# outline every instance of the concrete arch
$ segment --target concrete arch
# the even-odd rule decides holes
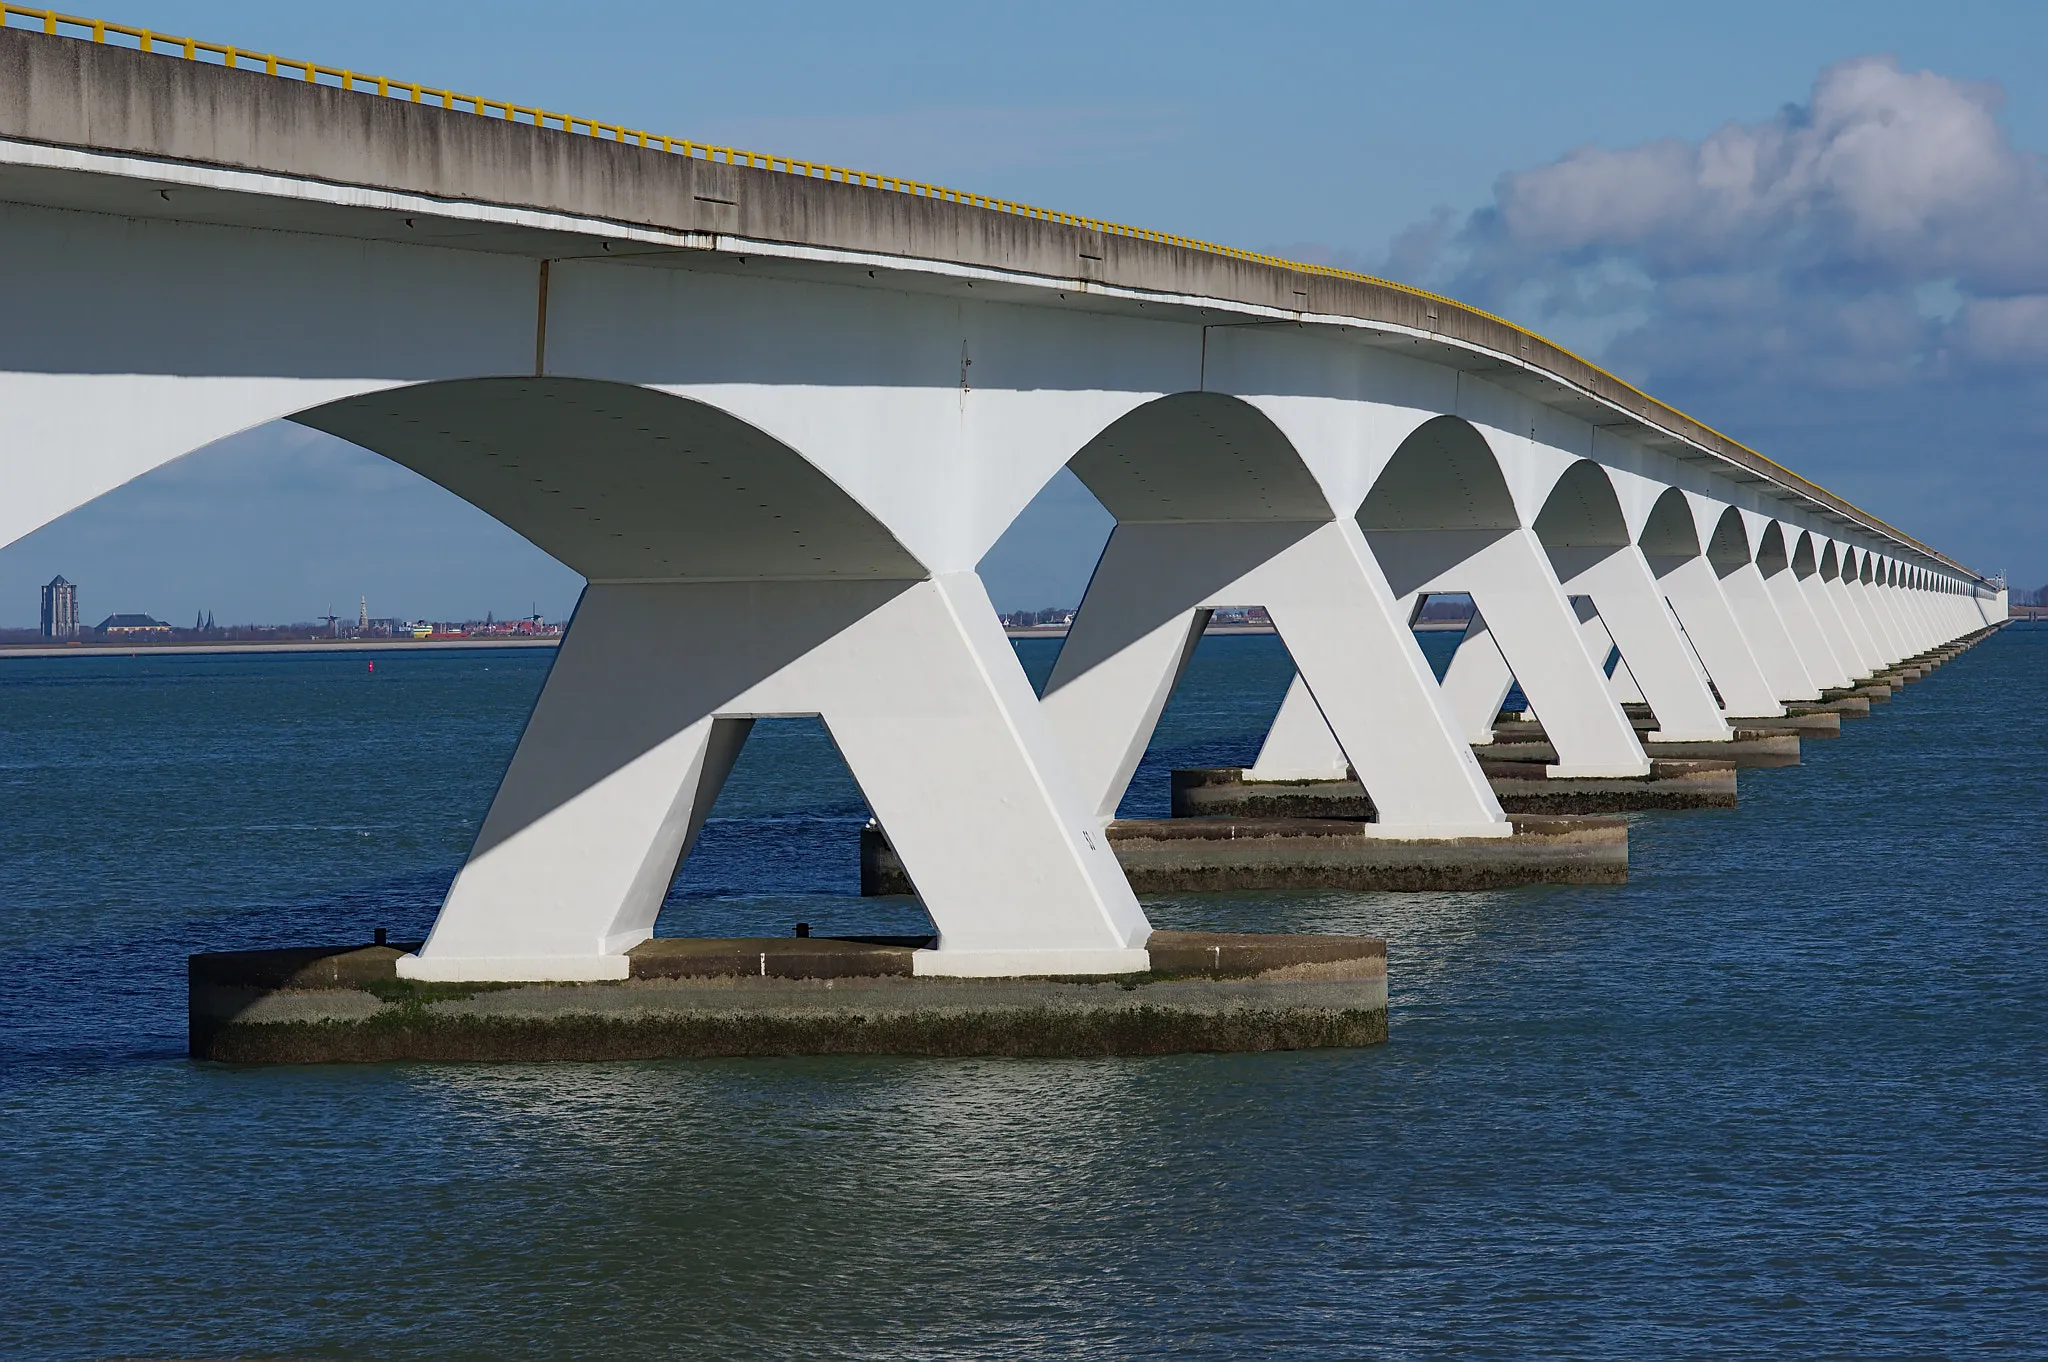
[[[1408,435],[1382,470],[1356,515],[1364,531],[1459,530],[1513,530],[1522,524],[1500,462],[1481,432],[1468,421],[1449,415],[1431,418]]]
[[[1743,643],[1761,671],[1772,702],[1818,700],[1819,690],[1766,577],[1784,570],[1783,534],[1775,522],[1768,522],[1759,538],[1763,542],[1753,545],[1747,520],[1738,508],[1727,505],[1716,520],[1704,554],[1734,620]],[[1765,706],[1759,711],[1768,717],[1772,710]]]
[[[1604,468],[1593,460],[1581,460],[1570,467],[1553,485],[1533,527],[1547,548],[1619,548],[1630,543],[1627,521],[1612,483]]]
[[[1792,543],[1791,566],[1795,574],[1802,579],[1812,577],[1819,569],[1819,555],[1814,546],[1814,537],[1810,532],[1798,531]]]
[[[1511,830],[1469,752],[1441,713],[1432,674],[1380,576],[1358,526],[1336,512],[1294,444],[1258,407],[1234,396],[1203,392],[1157,398],[1120,416],[1080,449],[1068,464],[1117,520],[1049,677],[1041,706],[1098,818],[1113,817],[1212,610],[1223,604],[1263,605],[1298,668],[1266,752],[1326,775],[1354,771],[1371,795],[1382,826],[1408,836],[1505,835]]]
[[[1761,573],[1768,578],[1786,570],[1791,566],[1791,556],[1783,529],[1779,522],[1771,521],[1765,527],[1758,540],[1754,560]]]
[[[940,935],[927,967],[938,973],[1016,972],[1027,959],[1049,968],[1132,968],[1149,928],[1110,851],[1087,835],[1077,793],[974,574],[931,572],[880,519],[805,454],[707,401],[624,382],[540,377],[441,380],[344,397],[291,418],[367,447],[426,476],[515,529],[590,580],[501,786],[422,951],[403,968],[414,978],[623,978],[626,951],[651,934],[661,901],[758,716],[819,714],[910,875]]]
[[[1756,561],[1756,551],[1750,540],[1742,514],[1737,508],[1730,506],[1722,512],[1706,545],[1706,555],[1718,574],[1725,578],[1731,573]]]
[[[1407,607],[1428,591],[1470,593],[1478,610],[1443,683],[1443,694],[1467,740],[1488,743],[1500,703],[1517,680],[1559,749],[1559,774],[1641,774],[1649,769],[1632,727],[1608,692],[1608,679],[1579,642],[1582,627],[1539,534],[1523,523],[1501,461],[1479,428],[1459,417],[1439,416],[1422,423],[1402,439],[1354,516],[1394,595]],[[1605,560],[1630,543],[1611,484],[1604,491],[1578,481],[1589,474],[1568,469],[1564,478],[1603,512],[1596,537],[1609,542],[1580,551]],[[1586,537],[1574,522],[1557,528],[1564,540]],[[1582,460],[1590,475],[1608,481],[1599,466]],[[1648,581],[1638,557],[1633,572]],[[1562,505],[1570,505],[1575,491],[1565,490]]]
[[[292,421],[339,436],[412,469],[487,512],[594,582],[833,578],[915,580],[929,573],[884,525],[799,452],[712,405],[631,384],[568,378],[488,378],[423,383],[350,397],[293,415]]]
[[[1850,663],[1842,654],[1842,642],[1825,626],[1820,605],[1806,587],[1817,567],[1810,534],[1775,518],[1767,522],[1759,536],[1755,564],[1815,692],[1850,685]]]
[[[1075,454],[1067,464],[1119,523],[1328,520],[1334,515],[1317,480],[1286,435],[1256,405],[1226,394],[1186,391],[1149,401],[1118,418]]]
[[[1677,564],[1697,561],[1697,538],[1683,494],[1671,488],[1672,506],[1693,553],[1676,561],[1666,556],[1664,574],[1636,547],[1611,473],[1598,462],[1585,458],[1570,465],[1553,484],[1532,526],[1563,589],[1573,600],[1581,642],[1594,666],[1605,674],[1611,649],[1618,649],[1621,659],[1607,679],[1610,693],[1617,702],[1648,702],[1661,733],[1675,740],[1724,741],[1729,735],[1702,659],[1680,628],[1660,576],[1676,575],[1679,588],[1689,584]],[[1700,582],[1702,590],[1686,597],[1696,620],[1711,627],[1724,623],[1725,606],[1711,612],[1706,608],[1708,583]],[[1765,688],[1751,665],[1744,676],[1758,693]],[[1744,696],[1754,703],[1769,703],[1769,696]],[[1733,670],[1732,653],[1723,661]]]
[[[1701,556],[1704,550],[1690,500],[1682,490],[1673,487],[1659,495],[1637,539],[1638,546],[1654,565],[1659,558],[1687,559]],[[1741,536],[1740,515],[1730,507],[1716,526],[1717,538],[1722,525],[1733,519],[1736,536]],[[1748,562],[1746,538],[1740,548],[1741,561]]]

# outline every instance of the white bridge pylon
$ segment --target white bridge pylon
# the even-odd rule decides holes
[[[1512,836],[1472,752],[1517,680],[1559,751],[1554,775],[1643,775],[1649,765],[1621,701],[1641,695],[1666,736],[1708,740],[1986,624],[1996,597],[1942,564],[1772,489],[1628,440],[1485,375],[1333,326],[1230,314],[1224,303],[1090,294],[1085,308],[1043,279],[1006,280],[925,261],[916,280],[822,259],[789,263],[651,249],[644,259],[535,258],[463,247],[467,235],[387,241],[0,202],[0,543],[11,542],[116,486],[236,432],[281,418],[331,432],[417,471],[503,522],[587,578],[584,597],[473,848],[407,975],[447,980],[622,977],[757,717],[819,715],[892,842],[938,931],[919,971],[979,975],[1113,973],[1146,968],[1149,925],[1103,835],[1211,608],[1265,605],[1299,670],[1253,770],[1259,778],[1359,777],[1388,837]],[[1041,701],[1003,635],[975,567],[1041,488],[1069,465],[1118,520]],[[1422,597],[1467,592],[1480,610],[1440,686],[1408,627]]]

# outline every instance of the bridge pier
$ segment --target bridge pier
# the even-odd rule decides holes
[[[1070,785],[978,580],[969,575],[913,581],[594,584],[587,590],[500,790],[423,949],[399,962],[401,977],[448,980],[625,978],[628,950],[650,937],[662,900],[757,716],[818,714],[901,853],[938,931],[936,947],[916,953],[919,974],[1109,973],[1147,968],[1143,946],[1150,927]]]
[[[1380,822],[1366,831],[1389,839],[1503,837],[1512,833],[1468,749],[1442,709],[1430,669],[1381,580],[1355,525],[1334,522],[1124,523],[1113,532],[1046,687],[1042,705],[1100,818],[1112,818],[1213,606],[1236,603],[1263,603],[1296,662],[1299,697],[1289,702],[1314,710],[1311,738],[1298,759],[1316,761],[1319,771],[1355,769],[1380,810]]]

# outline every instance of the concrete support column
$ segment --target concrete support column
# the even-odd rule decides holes
[[[1042,706],[1099,820],[1112,818],[1212,607],[1229,604],[1264,605],[1299,671],[1265,760],[1288,767],[1286,778],[1340,777],[1352,768],[1378,809],[1380,835],[1416,838],[1510,835],[1512,831],[1466,743],[1444,708],[1428,665],[1353,522],[1124,523],[1112,533],[1047,684]]]
[[[400,963],[404,975],[433,980],[624,978],[627,950],[651,935],[663,897],[756,716],[819,714],[904,863],[939,933],[938,949],[918,954],[919,972],[960,974],[1079,973],[1145,969],[1148,925],[1073,783],[977,577],[961,574],[918,581],[852,580],[590,585],[490,811],[422,951]]]
[[[1911,650],[1905,645],[1889,612],[1877,598],[1878,588],[1872,583],[1864,581],[1860,575],[1847,584],[1852,600],[1883,655],[1882,662],[1888,666],[1907,656]]]
[[[1942,640],[1940,629],[1932,617],[1923,591],[1916,585],[1907,585],[1894,589],[1902,610],[1911,621],[1916,645],[1915,651],[1924,651],[1938,645]]]
[[[1732,736],[1712,695],[1706,674],[1679,632],[1673,616],[1642,555],[1630,544],[1620,548],[1554,547],[1547,552],[1566,594],[1589,596],[1660,726],[1651,738],[1672,741],[1725,741]]]
[[[1569,600],[1579,621],[1580,640],[1594,666],[1606,677],[1609,694],[1618,704],[1645,703],[1645,697],[1628,668],[1625,658],[1616,657],[1612,672],[1607,669],[1608,659],[1617,652],[1617,647],[1590,596],[1569,596]]]
[[[1816,569],[1809,566],[1803,574],[1796,564],[1792,570],[1793,580],[1813,619],[1815,626],[1836,660],[1844,680],[1835,684],[1851,685],[1869,676],[1870,671],[1850,637],[1834,601]]]
[[[1532,529],[1370,530],[1366,539],[1398,596],[1424,592],[1466,592],[1486,618],[1487,629],[1541,720],[1561,759],[1551,774],[1563,776],[1622,776],[1647,774],[1650,766],[1631,724],[1608,692],[1606,679],[1591,662],[1578,638],[1578,621]]]
[[[1766,585],[1813,683],[1822,689],[1845,688],[1853,684],[1847,667],[1839,657],[1829,632],[1823,629],[1821,621],[1796,572],[1788,567],[1781,567],[1764,578]]]
[[[1744,562],[1719,576],[1719,583],[1734,620],[1764,674],[1773,697],[1786,702],[1810,702],[1820,699],[1820,686],[1809,673],[1804,655],[1781,614],[1772,591],[1755,562]]]
[[[1703,554],[1668,562],[1650,560],[1658,582],[1719,695],[1727,717],[1777,717],[1785,713],[1776,689],[1738,621],[1735,611],[1711,562]],[[1745,565],[1752,574],[1754,565]]]
[[[1441,702],[1431,671],[1353,522],[1124,523],[1112,533],[1040,702],[1099,821],[1112,818],[1211,608],[1229,604],[1265,605],[1299,670],[1289,703],[1295,713],[1270,742],[1273,763],[1289,764],[1289,778],[1339,776],[1353,768],[1378,809],[1380,835],[1411,838],[1503,836],[1512,832],[1472,754]]]
[[[1832,607],[1852,652],[1859,661],[1861,676],[1873,675],[1888,662],[1855,606],[1838,561],[1832,565],[1833,571],[1824,570],[1816,575],[1820,591]]]
[[[1441,684],[1445,702],[1465,740],[1477,746],[1492,743],[1494,725],[1515,679],[1512,672],[1488,629],[1483,612],[1475,610]]]

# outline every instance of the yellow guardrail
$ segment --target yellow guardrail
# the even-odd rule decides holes
[[[39,27],[43,33],[132,47],[136,50],[333,87],[638,146],[701,159],[915,195],[1321,276],[1371,284],[1475,314],[1543,343],[1655,406],[1677,411],[1600,366],[1508,320],[1443,295],[1355,271],[1297,261],[1194,238],[1102,220],[912,180],[823,163],[676,138],[543,109],[242,48],[38,8],[0,4],[0,27]],[[1907,543],[1926,546],[1738,441],[1687,415],[1685,419],[1773,468],[1797,485],[1835,500]]]

